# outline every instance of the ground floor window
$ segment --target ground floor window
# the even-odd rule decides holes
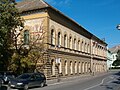
[[[55,61],[53,60],[52,59],[51,64],[52,70],[51,68],[52,75],[55,75]]]
[[[73,67],[72,62],[71,60],[70,63],[70,74],[74,73],[73,72],[73,68],[71,67]]]
[[[65,74],[68,74],[67,69],[67,61],[65,61]]]
[[[60,59],[59,66],[59,73],[62,73],[62,63]]]
[[[77,73],[77,62],[75,62],[75,73]]]
[[[79,67],[79,73],[81,73],[81,64],[80,61],[78,65],[79,65],[78,69]]]

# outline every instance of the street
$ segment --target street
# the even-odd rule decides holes
[[[84,81],[78,80],[73,81],[66,83],[68,82],[64,83],[58,84],[46,87],[39,89],[35,89],[38,90],[120,90],[118,89],[120,86],[120,80],[117,79],[120,77],[120,75],[119,71],[113,71],[105,75],[89,79],[85,80],[86,81],[82,80]]]
[[[120,90],[119,87],[120,89],[120,80],[117,79],[120,77],[120,72],[118,71],[111,71],[106,74],[93,76],[88,77],[88,79],[78,79],[66,81],[63,82],[63,81],[57,83],[56,81],[56,83],[48,84],[49,85],[42,88],[33,88],[29,90]],[[3,88],[0,90],[7,90],[7,89],[4,85]],[[17,90],[15,89],[10,89],[13,90]]]

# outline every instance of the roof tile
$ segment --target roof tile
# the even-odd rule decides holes
[[[19,10],[21,12],[33,10],[44,8],[49,7],[49,5],[45,2],[42,0],[26,0],[24,1],[18,2],[16,6]]]

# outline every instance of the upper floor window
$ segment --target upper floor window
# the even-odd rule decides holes
[[[76,39],[74,39],[74,48],[76,51]]]
[[[70,49],[72,49],[72,37],[70,37],[69,42]]]
[[[61,33],[59,31],[58,36],[58,48],[61,44]]]
[[[84,49],[83,51],[84,46],[83,45],[83,40],[81,43],[81,50],[83,53]]]
[[[67,48],[67,35],[65,33],[64,38],[64,47]]]
[[[29,32],[30,31],[26,30],[24,32],[24,44],[26,44],[24,45],[29,44]]]
[[[86,45],[88,44],[84,43],[84,52],[86,52]]]
[[[89,45],[89,43],[87,46],[87,53],[89,53],[89,48],[90,50]]]
[[[52,28],[51,33],[51,44],[54,45],[55,43],[54,34],[54,30]]]
[[[80,52],[80,40],[78,40],[78,49]]]

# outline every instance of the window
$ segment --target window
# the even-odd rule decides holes
[[[60,59],[59,68],[59,73],[62,73],[62,63]]]
[[[73,67],[72,62],[71,60],[70,63],[70,74],[74,73],[73,72],[73,68],[71,67]]]
[[[67,69],[67,61],[65,61],[65,74],[68,74]]]
[[[29,44],[29,32],[30,31],[26,30],[24,32],[24,43],[25,45]]]
[[[54,45],[54,30],[52,28],[51,33],[51,44]]]
[[[82,71],[80,72],[84,73],[84,62],[82,62],[81,69],[82,67]]]
[[[64,47],[67,48],[67,37],[65,33],[64,38]]]
[[[81,63],[79,61],[79,73],[81,73]]]
[[[74,39],[74,48],[76,51],[76,39]]]
[[[77,62],[75,62],[75,73],[77,73]]]
[[[70,49],[72,49],[72,37],[70,37],[69,42]]]
[[[86,42],[84,45],[84,52],[86,52]]]
[[[87,53],[89,53],[89,43],[87,46]]]
[[[61,44],[61,33],[59,31],[58,36],[58,48]]]
[[[83,40],[81,43],[81,50],[83,53]]]
[[[55,76],[55,63],[53,59],[51,62],[51,66],[52,70],[51,68],[52,72],[51,70],[53,76],[54,74]]]
[[[78,51],[80,51],[80,39],[78,42]]]
[[[113,58],[114,60],[114,56],[113,54]]]

